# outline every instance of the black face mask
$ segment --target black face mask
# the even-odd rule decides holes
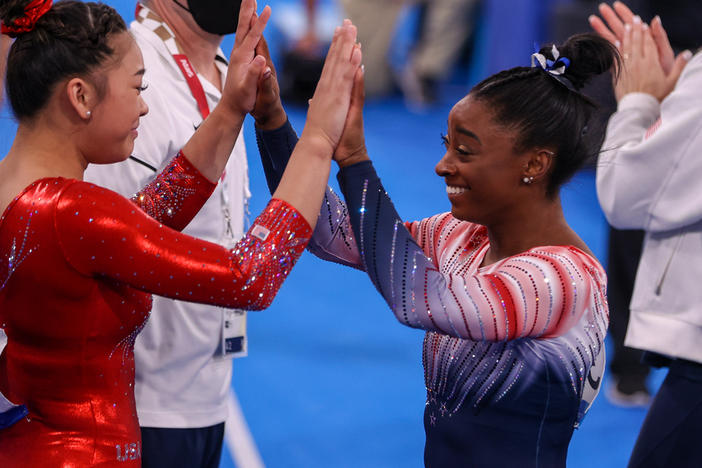
[[[213,34],[222,35],[230,34],[235,32],[237,27],[241,0],[187,0],[188,7],[186,7],[177,0],[174,0],[177,5],[191,13],[196,23],[205,31]]]

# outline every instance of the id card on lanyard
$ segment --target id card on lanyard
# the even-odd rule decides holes
[[[210,111],[205,92],[195,70],[187,57],[180,49],[171,30],[157,15],[142,4],[138,3],[135,14],[137,22],[150,29],[163,41],[186,81],[193,97],[196,102],[203,121],[209,115]],[[246,315],[245,310],[220,308],[221,312],[221,322],[219,344],[213,356],[219,358],[233,358],[247,356]],[[237,241],[233,232],[229,210],[225,169],[220,182],[222,216],[225,222],[223,238],[220,243],[227,248],[231,249]]]

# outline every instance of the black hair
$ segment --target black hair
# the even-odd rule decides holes
[[[9,52],[7,65],[6,90],[13,113],[18,120],[31,119],[46,105],[57,83],[69,77],[79,76],[87,78],[113,55],[114,51],[108,44],[113,34],[128,30],[125,22],[115,10],[105,4],[72,0],[63,0],[54,4],[49,11],[40,17],[31,31],[18,34]],[[0,0],[0,17],[5,25],[11,25],[19,18],[24,17],[24,9],[31,0]],[[92,77],[99,93],[103,92],[99,77]]]
[[[620,59],[616,48],[606,40],[594,34],[580,34],[570,37],[564,44],[556,46],[561,58],[567,57],[569,64],[562,75],[554,75],[538,66],[532,67],[518,67],[500,72],[478,83],[470,92],[470,96],[486,103],[493,110],[496,123],[517,131],[516,151],[520,152],[535,148],[556,149],[547,187],[547,193],[550,197],[556,194],[560,186],[570,179],[587,160],[598,152],[604,140],[604,127],[596,115],[597,105],[580,92],[590,78],[612,69],[619,69]],[[548,44],[538,51],[549,60],[554,60],[552,52],[553,44]]]

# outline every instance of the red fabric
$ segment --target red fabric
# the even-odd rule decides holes
[[[17,37],[19,34],[31,31],[40,17],[44,15],[52,6],[52,0],[34,0],[25,7],[25,15],[17,19],[11,24],[7,25],[3,22],[0,28],[0,32],[11,37]]]
[[[133,342],[148,317],[152,293],[180,299],[256,310],[267,306],[310,239],[311,228],[294,209],[281,200],[273,200],[233,251],[186,236],[166,226],[184,227],[211,192],[213,186],[180,157],[143,192],[134,197],[152,211],[158,222],[118,194],[81,181],[58,178],[42,179],[33,183],[9,206],[0,220],[0,321],[9,341],[0,358],[0,390],[10,401],[27,405],[30,418],[0,431],[0,464],[1,468],[75,466],[140,466],[140,437],[133,392],[134,375]]]

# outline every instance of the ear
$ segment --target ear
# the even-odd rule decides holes
[[[92,111],[98,102],[98,96],[97,91],[94,86],[83,78],[76,77],[69,80],[66,86],[67,97],[71,107],[75,111],[77,116],[85,121],[90,120]]]
[[[531,180],[539,181],[545,179],[547,175],[550,171],[554,163],[555,153],[548,149],[534,149],[528,153],[528,157],[523,172],[523,177],[534,178]]]

